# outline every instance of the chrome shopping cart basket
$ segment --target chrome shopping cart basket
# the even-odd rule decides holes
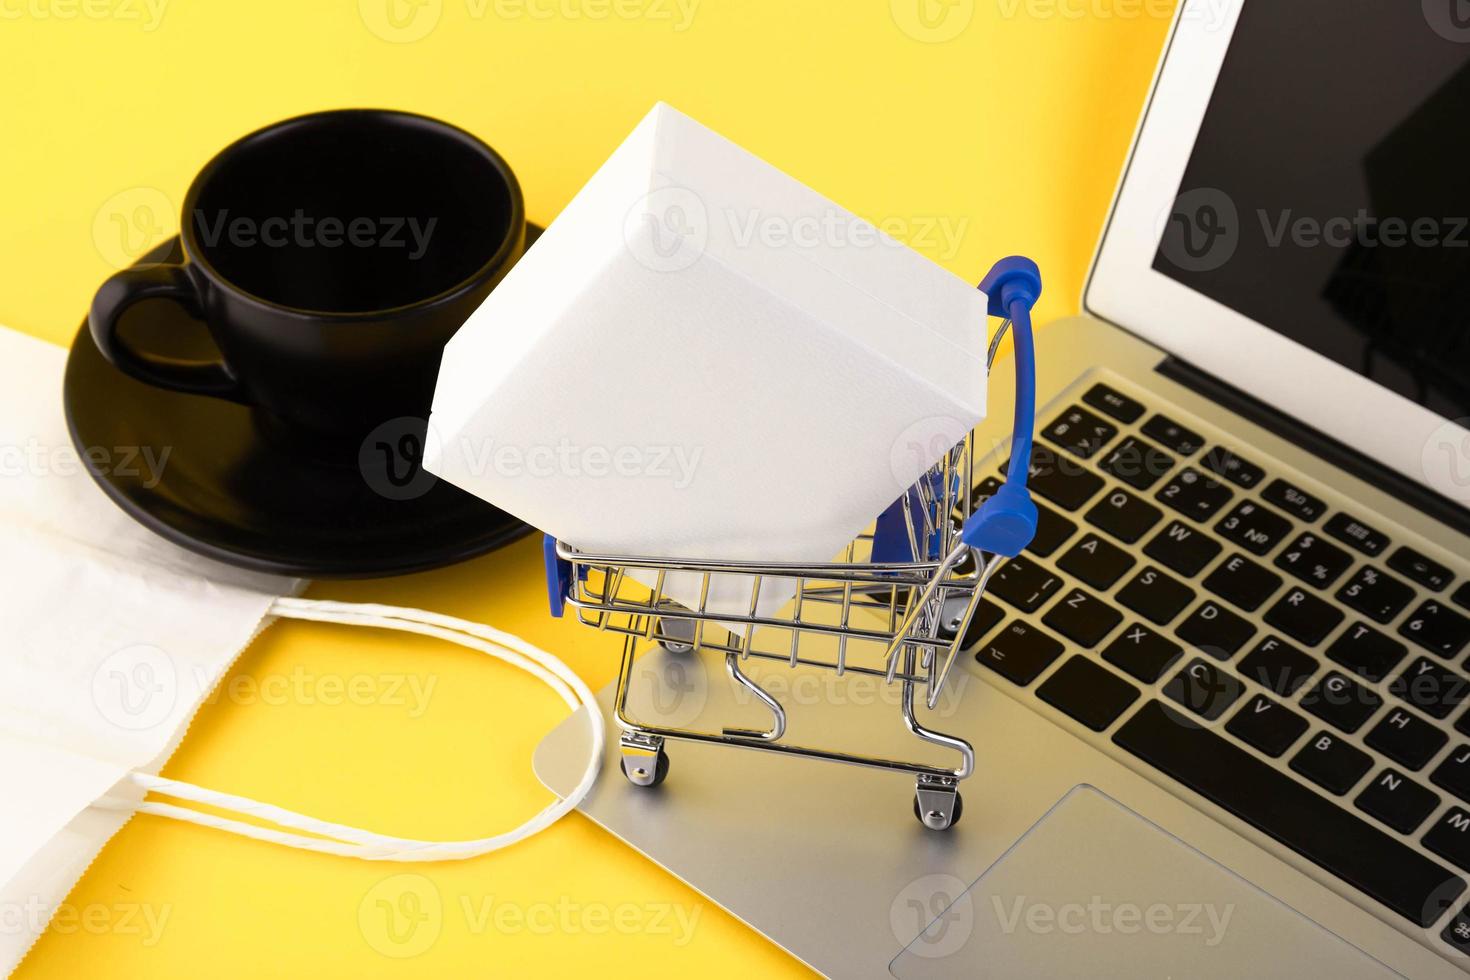
[[[1011,461],[1005,482],[976,506],[972,500],[976,449],[973,432],[952,447],[833,562],[815,563],[707,560],[589,553],[547,536],[545,545],[549,595],[554,616],[571,607],[583,624],[625,636],[614,705],[625,776],[636,786],[657,786],[668,774],[667,740],[712,743],[907,773],[915,778],[914,812],[925,826],[940,831],[953,826],[963,810],[958,784],[974,770],[974,749],[966,740],[925,726],[917,713],[920,696],[931,710],[940,697],[993,571],[1032,540],[1037,512],[1026,488],[1034,417],[1035,379],[1030,310],[1041,290],[1039,272],[1030,260],[1015,256],[997,263],[981,284],[992,316],[1002,320],[989,345],[988,365],[1009,328],[1015,338],[1016,404]],[[751,659],[871,676],[898,687],[903,724],[918,739],[958,754],[957,764],[947,767],[789,743],[786,708],[742,668]],[[633,717],[628,704],[639,642],[657,642],[675,656],[721,655],[730,680],[770,711],[766,730],[658,725]],[[733,614],[728,604],[710,602],[712,583],[732,577],[749,584],[748,605]],[[695,584],[700,600],[692,606],[675,603],[664,592],[673,576]],[[791,594],[795,595],[774,614],[763,609],[762,594]]]

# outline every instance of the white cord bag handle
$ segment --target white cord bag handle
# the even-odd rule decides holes
[[[585,775],[567,797],[554,801],[519,827],[484,839],[453,841],[429,841],[385,835],[304,815],[256,800],[137,771],[128,776],[132,784],[144,790],[246,816],[288,829],[276,829],[150,799],[136,804],[103,800],[96,805],[167,817],[294,848],[373,861],[420,862],[467,859],[507,847],[544,830],[574,808],[588,795],[599,773],[605,743],[604,718],[591,690],[563,661],[519,638],[485,625],[417,609],[285,597],[276,599],[267,613],[279,617],[398,630],[438,638],[487,654],[531,674],[553,689],[572,710],[585,706],[590,727],[591,750]]]

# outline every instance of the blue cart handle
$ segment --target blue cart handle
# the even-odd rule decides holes
[[[988,297],[989,315],[1009,318],[1012,324],[1016,378],[1011,457],[1005,482],[981,504],[961,528],[960,541],[985,553],[1013,557],[1030,543],[1035,533],[1039,514],[1027,488],[1035,422],[1035,353],[1030,311],[1040,295],[1042,285],[1038,267],[1031,259],[1013,255],[997,262],[978,286]]]

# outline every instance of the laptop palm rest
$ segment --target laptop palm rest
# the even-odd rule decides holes
[[[932,913],[930,924],[892,963],[889,971],[901,980],[948,977],[1086,976],[1104,978],[1189,976],[1196,979],[1249,977],[1297,980],[1302,977],[1379,978],[1400,975],[1096,789],[1080,785],[1071,791],[968,888],[950,876],[936,875],[915,882],[907,899],[910,909]]]
[[[1034,955],[983,950],[997,936],[1037,949],[1075,942],[1064,932],[1006,935],[976,919],[977,938],[944,967],[914,955],[894,959],[974,881],[1032,869],[1038,883],[1072,881],[1084,904],[1094,894],[1147,908],[1156,901],[1235,903],[1223,950],[1187,945],[1189,935],[1160,937],[1169,954],[1150,952],[1154,937],[1145,928],[1128,938],[1133,964],[1149,963],[1154,955],[1177,956],[1169,970],[1123,972],[1117,976],[1208,976],[1189,954],[1199,952],[1226,977],[1256,947],[1250,970],[1232,976],[1274,976],[1278,964],[1353,962],[1333,978],[1393,976],[1309,919],[1193,849],[1203,845],[1243,857],[1238,839],[986,681],[975,667],[957,671],[935,712],[934,723],[969,737],[977,747],[977,773],[962,786],[968,810],[954,831],[929,832],[911,815],[912,782],[906,777],[695,743],[672,744],[668,782],[652,790],[631,786],[618,769],[617,729],[610,725],[602,776],[579,810],[819,971],[833,976],[887,976],[891,970],[928,965],[933,976],[966,974],[972,955],[982,976],[1093,976],[1093,970],[988,969],[986,958]],[[752,660],[748,671],[774,694],[793,705],[788,736],[799,743],[849,746],[891,757],[948,758],[918,747],[900,722],[894,693],[880,678],[841,677]],[[737,692],[713,658],[679,657],[655,648],[640,658],[629,706],[635,716],[670,726],[760,726],[768,721],[761,704]],[[552,791],[565,795],[583,774],[588,744],[587,719],[579,710],[548,734],[535,751],[535,772]],[[1254,944],[1277,935],[1289,938],[1292,950]],[[611,723],[613,691],[609,686],[597,696]],[[1175,840],[1181,827],[1208,842]],[[1311,901],[1311,888],[1288,894]],[[1292,978],[1326,975],[1307,968]],[[1028,882],[1027,896],[1046,895]]]

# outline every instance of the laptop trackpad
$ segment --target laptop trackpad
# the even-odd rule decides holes
[[[898,978],[978,977],[1215,978],[1376,978],[1400,975],[1099,791],[1081,785],[1073,790],[952,903],[940,898],[928,907],[939,913],[928,928],[893,961],[890,970]]]

